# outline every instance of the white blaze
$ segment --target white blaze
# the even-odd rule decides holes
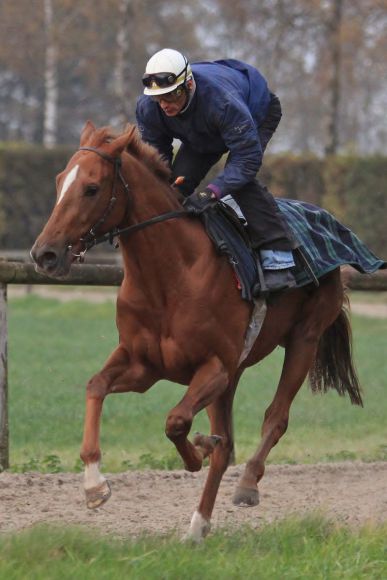
[[[62,186],[61,192],[58,200],[57,203],[58,204],[61,202],[64,197],[65,194],[75,180],[79,169],[79,165],[77,163],[66,176]]]

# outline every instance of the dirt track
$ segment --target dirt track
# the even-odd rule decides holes
[[[53,298],[65,302],[73,300],[84,300],[90,303],[99,303],[109,301],[116,301],[117,290],[113,288],[105,288],[102,290],[94,290],[74,289],[68,290],[63,287],[59,289],[54,286],[47,287],[45,286],[33,286],[33,293],[42,297],[49,298]],[[381,303],[367,303],[353,301],[351,304],[351,311],[356,314],[373,318],[387,318],[387,304]],[[9,297],[19,297],[24,296],[31,292],[31,288],[22,285],[20,286],[11,285],[9,289]]]
[[[0,533],[15,531],[40,523],[57,523],[97,528],[105,533],[121,536],[133,536],[145,531],[163,533],[176,530],[180,533],[186,530],[199,498],[207,470],[193,475],[182,471],[155,471],[127,472],[110,476],[113,493],[111,498],[103,507],[93,511],[87,510],[83,502],[82,479],[81,474],[0,474]],[[333,464],[268,466],[260,487],[261,505],[254,508],[240,508],[232,505],[231,498],[242,468],[238,466],[229,468],[222,482],[213,518],[213,529],[226,524],[235,527],[246,522],[254,527],[293,514],[301,515],[318,511],[339,522],[355,526],[370,523],[387,522],[387,462],[374,463],[346,462]]]

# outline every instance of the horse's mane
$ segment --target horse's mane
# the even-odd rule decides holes
[[[141,162],[147,166],[147,168],[163,181],[170,183],[171,171],[167,163],[161,156],[156,148],[142,141],[139,131],[134,125],[128,125],[124,131],[133,130],[132,136],[127,146],[126,150]],[[103,127],[98,129],[91,135],[90,142],[90,146],[97,147],[109,142],[120,136],[120,134],[116,132],[110,127]]]

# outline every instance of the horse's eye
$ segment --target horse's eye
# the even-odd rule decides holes
[[[87,186],[87,187],[84,194],[89,197],[95,196],[97,194],[99,190],[99,186],[95,184],[91,184]]]

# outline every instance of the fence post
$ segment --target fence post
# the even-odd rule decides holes
[[[0,472],[9,467],[9,437],[8,414],[8,375],[7,371],[8,367],[7,354],[8,333],[7,314],[7,284],[0,282]]]

